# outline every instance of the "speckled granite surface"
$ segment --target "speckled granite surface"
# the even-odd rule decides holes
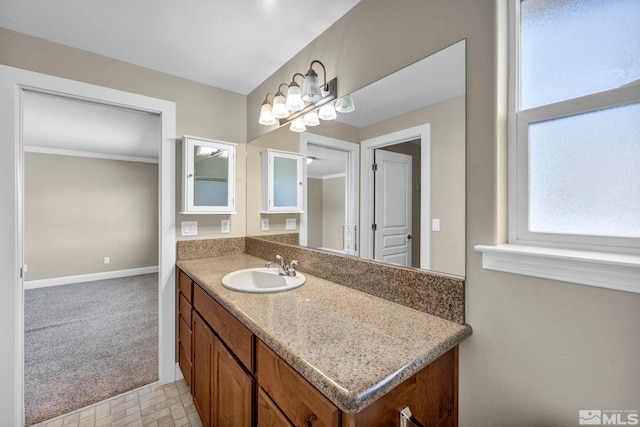
[[[237,238],[224,238],[208,239],[182,240],[177,242],[177,260],[184,260],[202,258],[213,257],[231,254],[243,253],[245,249],[245,237]]]
[[[270,260],[278,253],[288,261],[295,259],[299,261],[297,269],[348,287],[362,291],[457,323],[464,324],[464,279],[456,276],[435,273],[385,264],[367,259],[333,254],[294,245],[288,245],[247,236],[245,253]]]
[[[237,254],[212,258],[182,260],[176,264],[188,274],[262,340],[344,412],[357,413],[469,336],[472,328],[401,305],[307,274],[307,282],[301,287],[287,292],[268,294],[253,294],[237,292],[224,288],[220,281],[226,273],[240,269],[264,266],[266,260],[245,254]]]
[[[285,234],[262,235],[258,237],[264,240],[292,245],[298,245],[299,241],[299,233],[289,233]]]

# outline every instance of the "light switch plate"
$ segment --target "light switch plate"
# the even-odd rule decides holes
[[[288,230],[295,230],[296,228],[296,219],[294,218],[287,218],[286,220],[285,229]]]
[[[221,222],[221,234],[225,234],[230,233],[230,220],[228,219],[222,219]]]
[[[198,234],[197,225],[197,221],[182,221],[181,224],[181,231],[182,231],[181,235],[184,236],[194,236]]]
[[[432,231],[440,231],[440,219],[432,219]]]
[[[264,231],[268,231],[269,229],[269,219],[267,218],[261,218],[261,230]]]

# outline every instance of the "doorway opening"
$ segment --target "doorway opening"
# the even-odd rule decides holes
[[[175,178],[175,103],[158,99],[6,66],[0,64],[0,105],[1,116],[0,136],[8,143],[0,145],[1,173],[3,185],[0,189],[0,196],[7,202],[0,205],[0,211],[6,220],[2,224],[3,234],[14,237],[0,241],[0,263],[7,276],[6,297],[0,305],[5,316],[6,326],[0,334],[6,345],[5,377],[9,380],[3,384],[3,395],[15,397],[3,406],[6,419],[12,419],[15,425],[24,425],[24,274],[25,270],[24,253],[23,204],[24,194],[24,155],[22,135],[22,116],[23,98],[26,90],[57,95],[155,114],[160,117],[160,136],[155,145],[160,148],[157,179],[159,198],[157,207],[158,223],[158,278],[157,282],[158,296],[158,373],[160,383],[174,382],[176,377],[175,348]]]
[[[429,270],[430,248],[429,225],[430,221],[430,124],[425,124],[362,141],[361,162],[361,226],[360,243],[362,256],[387,262]]]
[[[25,419],[28,426],[109,398],[158,380],[158,159],[161,123],[159,115],[41,92],[25,90],[22,99],[22,130],[24,169],[24,212],[25,300],[24,313],[25,335]]]
[[[300,245],[307,246],[330,252],[352,255],[358,255],[358,199],[359,195],[358,176],[359,145],[350,142],[308,133],[302,133],[300,141],[300,152],[306,155],[303,183],[304,211],[300,216]]]

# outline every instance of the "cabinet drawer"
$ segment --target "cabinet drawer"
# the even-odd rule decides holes
[[[180,316],[182,317],[189,327],[191,327],[192,321],[192,306],[181,292],[179,295],[179,308]]]
[[[258,425],[261,427],[294,427],[268,396],[262,388],[258,388],[257,399],[257,415]]]
[[[181,316],[179,319],[179,341],[181,346],[182,344],[187,352],[189,361],[191,362],[192,335],[192,331],[190,327]]]
[[[258,383],[291,421],[294,425],[315,426],[339,426],[340,418],[340,413],[339,409],[261,341],[258,340],[256,368]]]
[[[211,327],[249,371],[253,372],[253,357],[254,341],[253,333],[216,301],[199,286],[194,286],[194,307]]]
[[[179,292],[183,294],[189,303],[192,303],[193,299],[193,283],[191,279],[181,270],[179,270],[178,277],[178,284]]]

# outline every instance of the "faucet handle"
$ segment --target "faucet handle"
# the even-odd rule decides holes
[[[296,274],[295,266],[298,265],[298,261],[296,260],[292,260],[290,263],[288,268],[289,272],[289,276],[295,276]]]
[[[285,264],[284,258],[280,255],[276,255],[276,258],[279,262],[281,266],[284,266]]]

